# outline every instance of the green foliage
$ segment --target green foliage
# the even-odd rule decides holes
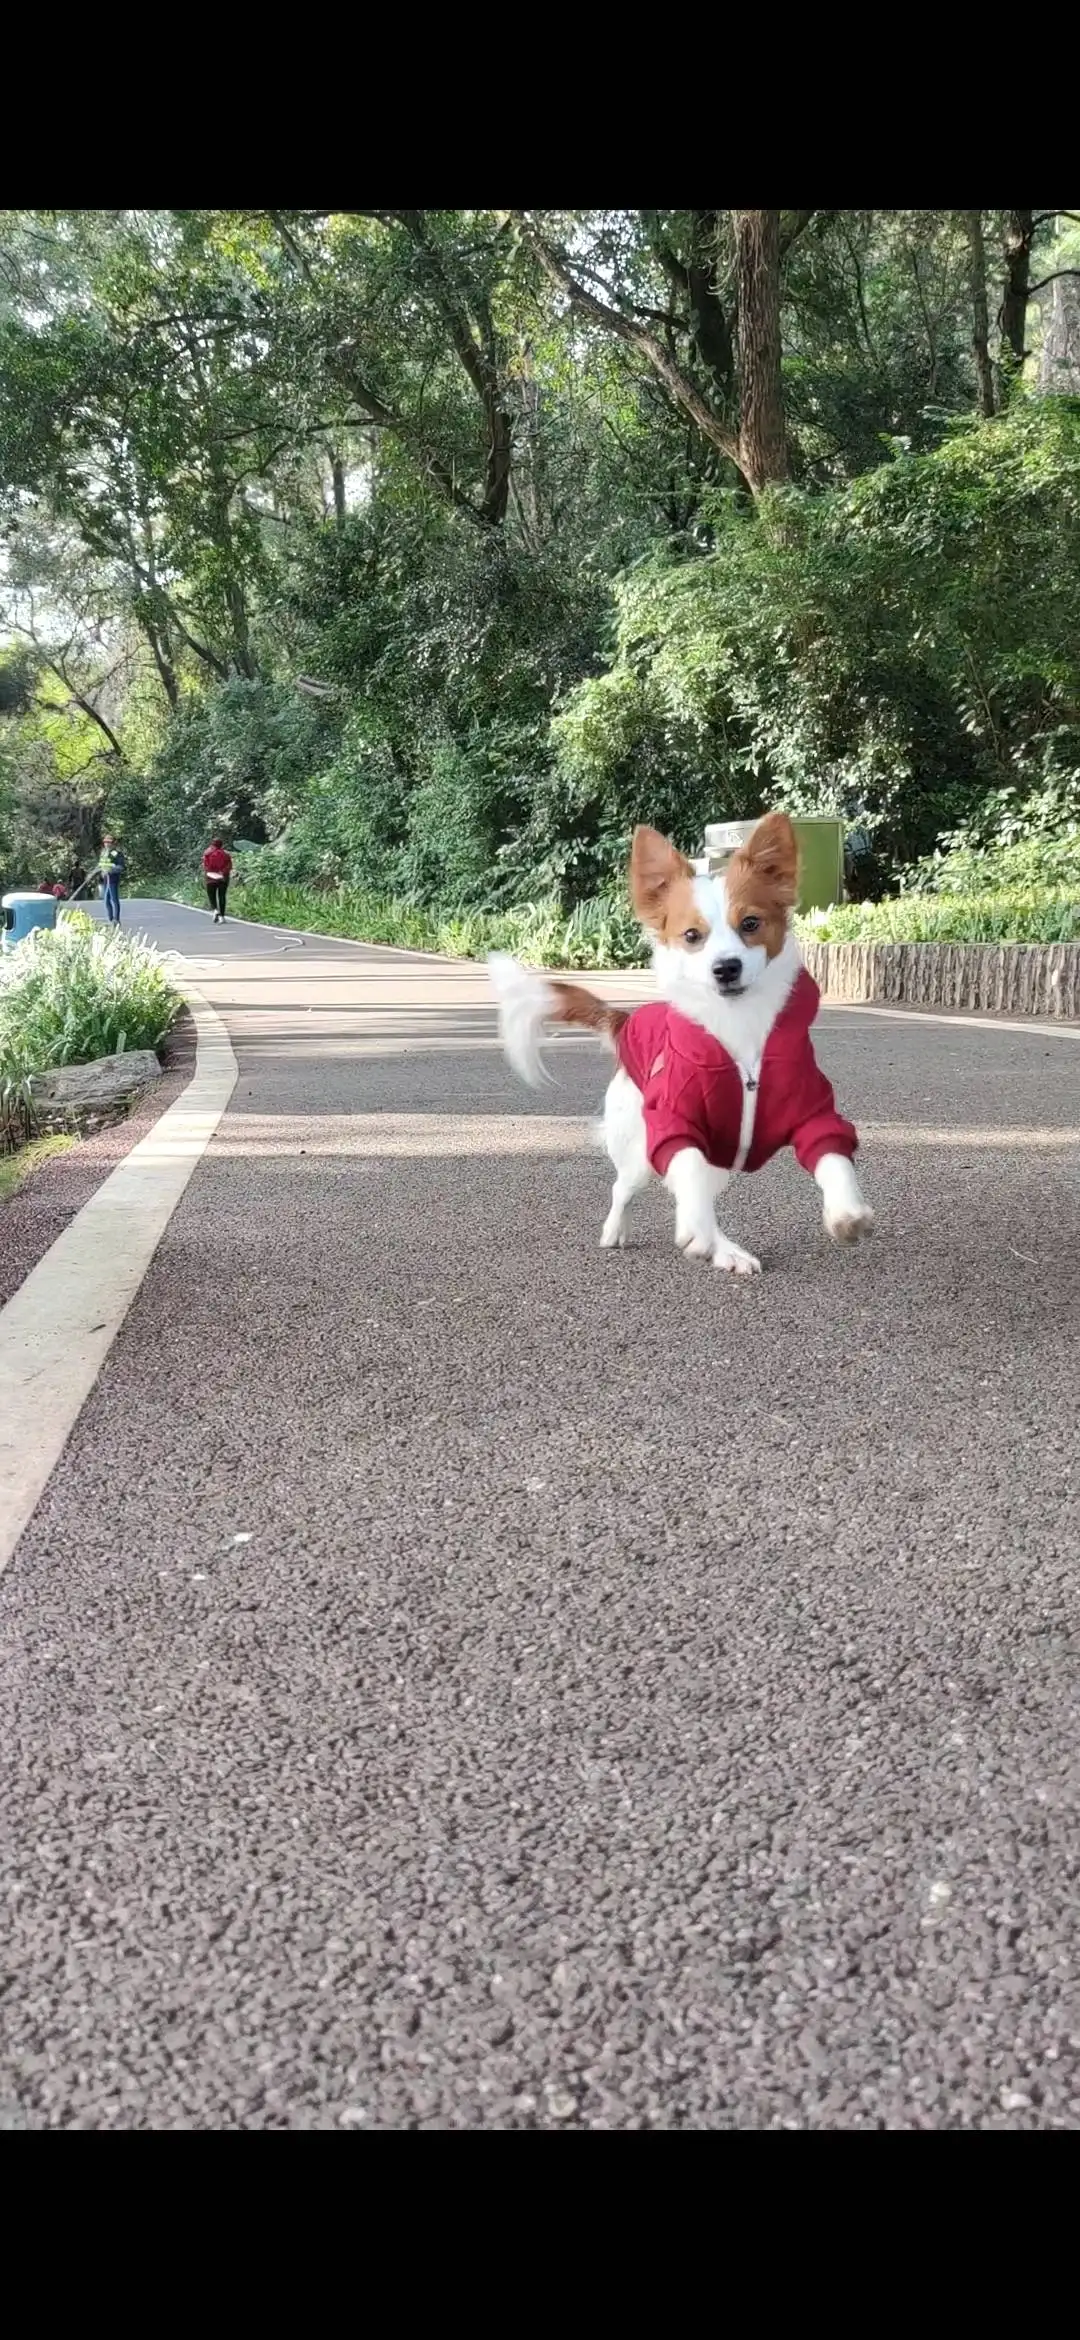
[[[0,653],[0,718],[26,715],[32,706],[36,677],[36,664],[28,645],[18,644]]]
[[[103,801],[107,768],[96,727],[80,709],[69,711],[56,678],[33,668],[22,711],[0,718],[0,883],[4,887],[64,878],[77,858],[85,859],[96,846],[96,819]]]
[[[186,697],[162,745],[143,775],[126,768],[115,778],[107,799],[107,817],[123,834],[126,852],[144,874],[198,860],[212,832],[259,840],[267,821],[285,822],[306,797],[308,785],[324,759],[338,725],[323,704],[284,684],[234,677],[213,691]]]
[[[260,876],[249,879],[229,893],[229,914],[271,924],[459,958],[480,958],[493,949],[512,952],[529,964],[568,968],[643,966],[648,956],[642,933],[626,902],[614,896],[580,902],[569,915],[555,899],[540,900],[493,913],[464,908],[443,912],[415,899],[374,895],[346,885],[319,892]],[[196,889],[182,885],[174,889],[173,899],[197,901]],[[264,867],[271,857],[263,856],[258,866]]]
[[[845,489],[818,496],[777,492],[751,517],[728,509],[713,554],[691,561],[650,560],[619,584],[617,654],[608,674],[581,685],[554,726],[568,821],[617,856],[629,821],[655,806],[688,845],[705,817],[752,817],[768,801],[799,811],[835,811],[868,827],[880,855],[896,866],[925,853],[980,800],[1004,789],[1045,800],[1052,767],[1061,802],[1080,777],[1080,654],[1071,581],[1080,566],[1080,406],[1059,400],[1017,404],[995,421],[958,430],[928,455],[901,454]]]
[[[581,901],[569,914],[554,896],[493,913],[465,908],[444,912],[415,899],[372,895],[345,885],[318,892],[265,878],[233,889],[229,913],[265,923],[453,957],[482,958],[491,950],[508,950],[528,964],[554,968],[601,971],[647,965],[648,945],[625,899],[616,893]],[[849,903],[797,919],[795,928],[804,942],[1080,942],[1080,885],[1014,884],[990,891],[940,896],[910,894],[876,903]],[[197,901],[196,888],[179,887],[173,898]]]
[[[1011,886],[984,893],[959,892],[952,895],[909,894],[873,903],[853,903],[810,914],[798,923],[803,940],[829,942],[978,943],[1024,943],[1051,944],[1080,941],[1080,894],[1074,889]]]
[[[3,1110],[0,1106],[0,1204],[10,1200],[33,1172],[47,1160],[70,1150],[79,1140],[72,1134],[54,1133],[18,1146],[17,1152],[5,1154],[2,1150],[4,1121]]]
[[[38,930],[0,960],[0,1146],[12,1146],[28,1134],[32,1123],[29,1082],[34,1075],[59,1066],[84,1063],[125,1049],[156,1048],[172,1023],[180,1003],[157,952],[137,938],[100,927],[84,915],[72,912],[53,930]]]
[[[953,849],[934,854],[904,873],[904,894],[978,896],[1012,892],[1070,892],[1080,901],[1080,825],[1047,834],[1036,833],[1016,841],[988,846],[956,845]]]
[[[296,654],[351,707],[336,756],[314,780],[281,838],[288,874],[319,879],[349,877],[376,889],[401,887],[463,902],[495,899],[538,882],[533,858],[523,868],[514,843],[525,835],[547,757],[551,706],[565,686],[597,661],[607,626],[607,593],[602,577],[452,528],[444,517],[390,525],[378,511],[311,532],[299,555],[285,609]],[[268,826],[277,833],[276,806],[269,806]]]
[[[1006,241],[1028,217],[1035,277],[1069,257],[1065,215],[872,210],[782,214],[779,294],[791,484],[751,507],[739,452],[738,249],[731,213],[678,209],[509,215],[482,210],[20,212],[0,216],[0,857],[20,877],[97,845],[104,819],[122,831],[135,876],[194,863],[212,830],[271,844],[273,882],[341,887],[463,916],[550,901],[556,921],[611,893],[635,820],[653,820],[693,847],[708,818],[754,814],[768,803],[840,813],[867,833],[860,887],[888,887],[953,843],[973,854],[1080,822],[1080,656],[1071,610],[1080,549],[1076,402],[1031,398],[999,342]],[[988,387],[973,355],[971,221],[985,249],[995,417],[974,420]],[[542,264],[538,233],[570,263],[587,295],[567,303]]]

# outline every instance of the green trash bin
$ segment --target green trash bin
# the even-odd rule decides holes
[[[793,822],[800,849],[800,887],[798,908],[801,912],[830,908],[843,901],[845,822],[834,817],[797,817]]]
[[[3,950],[12,951],[34,928],[54,928],[57,921],[58,901],[54,895],[33,891],[13,891],[4,895],[0,904],[3,914]]]
[[[793,817],[793,823],[800,849],[800,885],[798,907],[800,912],[831,907],[843,900],[844,856],[844,822],[836,817]],[[705,856],[698,865],[705,873],[715,874],[722,870],[732,853],[751,836],[758,822],[752,821],[709,824],[704,832]]]

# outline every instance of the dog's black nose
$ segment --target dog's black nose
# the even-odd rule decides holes
[[[740,957],[728,957],[714,962],[713,973],[718,986],[722,990],[728,990],[739,984],[743,973],[743,963]]]

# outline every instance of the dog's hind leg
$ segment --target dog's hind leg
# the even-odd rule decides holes
[[[605,1098],[603,1133],[605,1147],[616,1173],[609,1212],[601,1234],[601,1246],[605,1248],[623,1247],[625,1242],[624,1226],[626,1209],[631,1198],[649,1183],[652,1175],[647,1159],[644,1117],[640,1092],[627,1074],[621,1069],[614,1074]]]

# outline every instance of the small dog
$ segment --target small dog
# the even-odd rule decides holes
[[[718,879],[701,878],[673,845],[648,826],[634,831],[629,889],[635,910],[650,936],[660,999],[631,1012],[606,1005],[585,988],[543,977],[499,953],[488,958],[506,1054],[521,1077],[534,1086],[546,1077],[539,1042],[544,1025],[576,1025],[603,1036],[619,1060],[605,1099],[603,1137],[616,1175],[601,1244],[622,1247],[627,1204],[656,1174],[670,1190],[675,1202],[675,1242],[682,1251],[739,1276],[761,1273],[760,1262],[719,1231],[715,1203],[736,1171],[755,1171],[787,1144],[822,1191],[825,1229],[834,1240],[848,1242],[868,1233],[874,1222],[854,1170],[857,1131],[836,1111],[832,1087],[816,1063],[809,1033],[821,995],[801,961],[789,921],[797,898],[798,846],[789,817],[767,814]]]

